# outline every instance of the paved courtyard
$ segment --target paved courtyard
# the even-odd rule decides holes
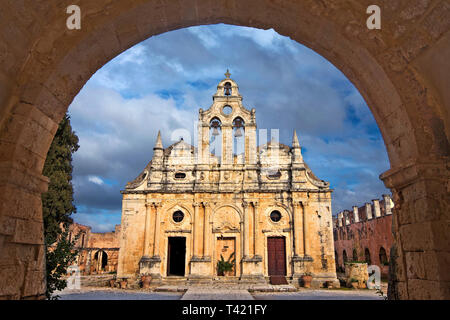
[[[384,298],[377,295],[375,291],[371,290],[333,290],[323,289],[319,290],[307,289],[303,289],[293,292],[256,292],[250,293],[248,289],[230,288],[189,287],[186,292],[147,292],[140,290],[125,290],[106,288],[86,288],[79,290],[65,290],[59,293],[61,300],[181,300],[280,300],[379,300]]]

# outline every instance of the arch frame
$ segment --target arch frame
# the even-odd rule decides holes
[[[273,27],[280,34],[288,36],[321,54],[341,70],[355,85],[364,97],[378,124],[387,147],[391,168],[381,176],[387,187],[391,188],[396,206],[394,210],[395,247],[390,252],[395,271],[391,275],[390,298],[450,298],[445,268],[435,262],[436,274],[416,279],[405,270],[417,269],[412,260],[440,261],[450,251],[445,236],[449,230],[446,215],[450,207],[448,196],[450,174],[448,169],[450,129],[448,118],[449,101],[443,89],[448,88],[448,80],[439,78],[441,72],[449,74],[449,64],[436,64],[438,52],[448,52],[450,35],[448,1],[438,0],[417,9],[417,16],[401,16],[406,4],[394,0],[383,5],[383,12],[394,21],[402,21],[402,31],[397,24],[385,23],[382,31],[368,31],[364,23],[367,17],[364,8],[354,3],[328,3],[309,0],[296,2],[280,0],[245,1],[231,0],[226,3],[203,0],[158,3],[153,1],[134,1],[126,6],[118,2],[80,0],[80,6],[87,9],[83,14],[83,29],[75,31],[65,31],[64,0],[54,0],[51,6],[21,7],[20,2],[1,3],[2,12],[21,12],[22,19],[11,20],[0,41],[0,138],[1,186],[4,191],[0,201],[4,204],[0,216],[4,222],[0,235],[7,240],[2,243],[2,249],[9,254],[1,261],[5,271],[19,275],[16,282],[0,292],[1,297],[20,298],[43,297],[44,283],[42,210],[39,206],[41,194],[46,191],[49,180],[41,174],[45,158],[58,124],[74,97],[94,72],[113,57],[148,37],[184,27],[222,22],[266,29]],[[19,246],[27,246],[36,252],[37,259],[14,253]],[[24,199],[29,200],[22,211],[15,206]],[[422,202],[423,209],[413,207],[416,202]],[[411,255],[418,255],[417,259],[410,259]],[[48,19],[37,19],[45,15]],[[7,261],[21,261],[15,264]]]

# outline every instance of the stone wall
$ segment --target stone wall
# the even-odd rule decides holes
[[[342,271],[345,269],[344,262],[353,260],[362,261],[379,266],[384,277],[387,277],[389,270],[388,263],[391,246],[393,245],[392,222],[392,211],[393,203],[389,195],[383,195],[381,202],[377,199],[373,200],[372,204],[368,203],[360,207],[353,207],[353,211],[346,210],[340,213],[333,220],[333,229],[336,259],[336,263],[338,270]],[[356,260],[353,256],[356,249]],[[382,260],[386,258],[384,261],[380,261],[380,252]],[[346,254],[347,260],[343,260]]]
[[[86,226],[76,223],[72,223],[69,228],[69,236],[74,237],[78,235],[75,247],[79,252],[75,263],[80,267],[80,271],[83,275],[109,273],[117,271],[119,247],[121,226],[116,224],[115,229],[113,232],[98,233],[91,232],[91,227]]]

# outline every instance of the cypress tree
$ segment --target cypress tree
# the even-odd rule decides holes
[[[49,150],[44,166],[43,175],[47,176],[50,180],[47,192],[42,195],[44,230],[44,238],[46,249],[46,265],[47,287],[46,295],[48,299],[57,299],[51,295],[56,290],[61,290],[65,288],[67,284],[65,280],[60,278],[67,273],[67,267],[71,265],[77,254],[74,248],[75,239],[68,239],[68,227],[72,222],[71,215],[76,212],[76,208],[74,204],[72,180],[72,154],[77,151],[79,147],[77,135],[73,131],[70,122],[70,116],[66,114],[58,128]]]

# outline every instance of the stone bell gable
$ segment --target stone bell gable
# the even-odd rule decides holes
[[[160,131],[153,149],[153,157],[137,178],[127,184],[123,192],[122,224],[123,228],[118,271],[118,277],[133,277],[140,274],[151,274],[154,282],[164,281],[175,275],[190,281],[210,281],[218,276],[227,276],[240,281],[271,281],[276,278],[298,284],[302,274],[313,273],[316,286],[328,281],[338,283],[336,278],[331,213],[331,190],[327,182],[316,177],[303,159],[299,140],[294,130],[291,147],[274,140],[257,144],[256,108],[249,109],[245,106],[237,84],[227,71],[225,79],[219,82],[210,108],[199,110],[196,147],[182,139],[167,147],[163,145]],[[235,256],[235,266],[224,275],[218,274],[217,265],[222,256],[226,259]]]

